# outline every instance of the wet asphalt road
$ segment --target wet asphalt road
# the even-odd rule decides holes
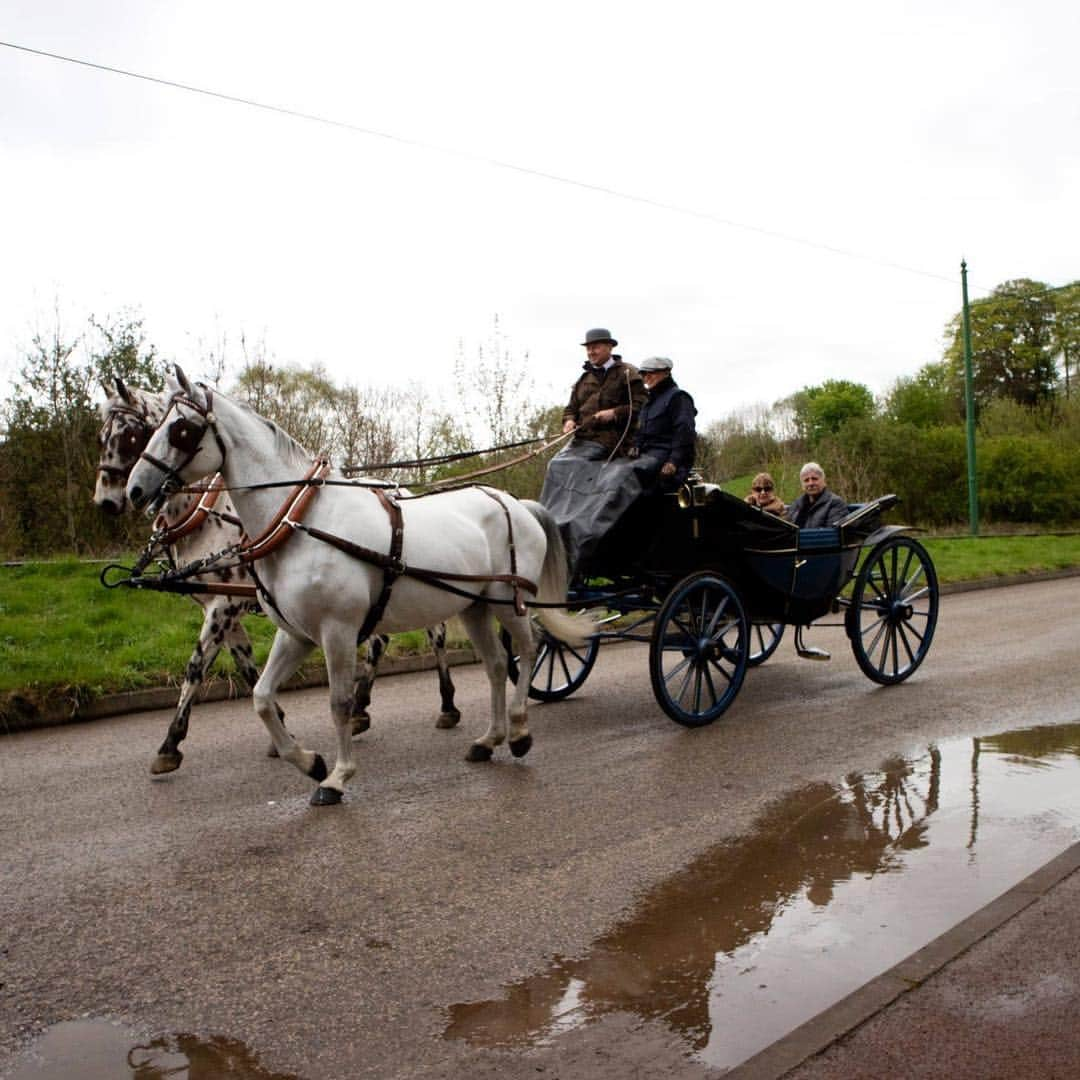
[[[487,707],[486,681],[477,666],[454,669],[464,720],[457,731],[436,731],[437,689],[433,672],[395,677],[376,686],[372,730],[360,738],[359,769],[342,807],[311,809],[309,782],[292,768],[265,757],[266,737],[245,700],[197,707],[180,772],[152,782],[147,768],[168,722],[168,713],[148,713],[0,738],[0,1077],[13,1070],[25,1039],[61,1021],[87,1016],[114,1019],[139,1036],[183,1032],[239,1039],[267,1069],[310,1077],[699,1077],[707,1074],[667,1026],[619,1012],[539,1047],[495,1051],[444,1037],[454,1005],[499,997],[505,986],[544,969],[554,956],[576,956],[633,910],[636,901],[719,842],[751,834],[764,808],[786,793],[923,750],[933,740],[1080,720],[1075,624],[1080,579],[946,596],[931,654],[908,684],[880,689],[861,675],[839,629],[814,631],[807,640],[833,650],[830,664],[798,660],[788,639],[763,667],[750,673],[730,713],[708,728],[688,732],[668,720],[652,700],[644,646],[606,648],[584,687],[567,702],[532,709],[534,749],[519,761],[502,749],[490,765],[469,765],[463,757]],[[310,747],[333,751],[324,690],[284,696],[289,727]]]

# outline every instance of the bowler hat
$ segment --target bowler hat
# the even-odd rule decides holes
[[[617,340],[612,337],[609,330],[605,328],[594,328],[588,330],[585,336],[585,341],[581,343],[584,346],[595,343],[609,343],[613,346],[618,346]]]

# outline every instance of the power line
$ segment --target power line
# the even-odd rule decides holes
[[[899,271],[946,282],[956,287],[959,279],[798,236],[722,217],[712,213],[533,168],[520,165],[450,147],[413,139],[321,115],[112,66],[1,40],[0,46],[36,56],[55,60],[285,116],[435,152],[604,195],[772,238]]]

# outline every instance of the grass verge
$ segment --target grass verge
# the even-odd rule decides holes
[[[58,702],[75,706],[104,694],[153,687],[178,685],[203,622],[200,608],[190,598],[102,587],[98,580],[100,566],[71,560],[0,567],[0,731],[10,716]],[[923,538],[943,584],[1080,566],[1080,535],[1041,535],[1032,536],[940,537]],[[264,663],[275,628],[266,618],[252,615],[245,620],[258,664]],[[426,651],[426,636],[422,631],[395,636],[390,655],[406,655]],[[213,666],[216,677],[229,678],[234,670],[230,656],[222,654]],[[451,623],[450,644],[466,645],[459,627]],[[316,652],[306,666],[320,668],[323,660]]]

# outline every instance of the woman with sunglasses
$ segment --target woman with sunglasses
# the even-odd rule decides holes
[[[774,480],[768,472],[760,472],[753,478],[751,491],[745,497],[746,502],[776,516],[784,516],[786,509],[785,505],[776,494]]]

